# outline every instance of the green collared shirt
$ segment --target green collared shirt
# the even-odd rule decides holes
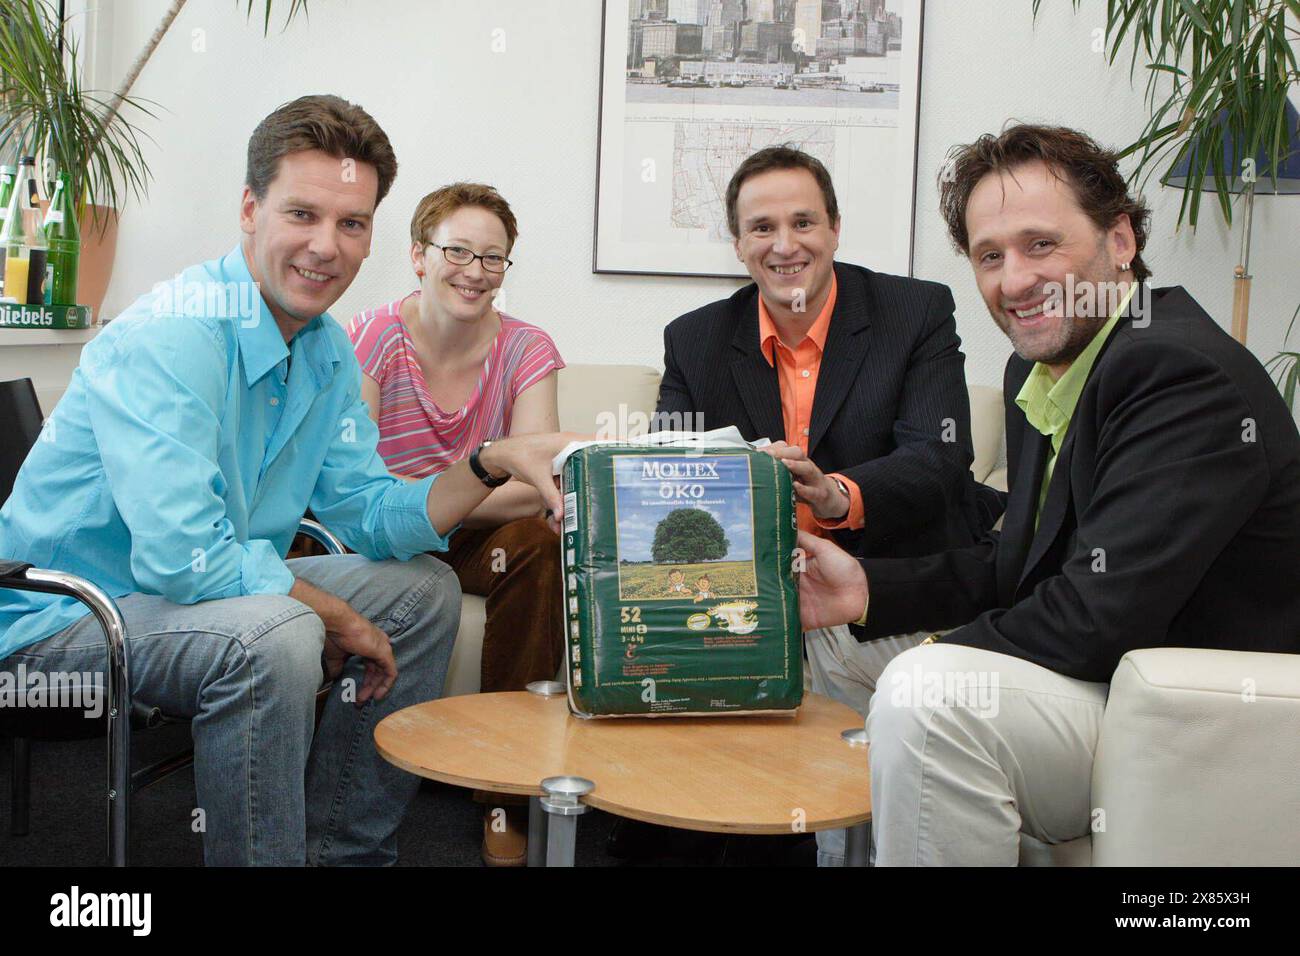
[[[1015,399],[1031,425],[1050,440],[1050,450],[1040,491],[1035,519],[1035,529],[1044,504],[1057,457],[1063,444],[1079,398],[1097,357],[1121,317],[1125,312],[1137,285],[1132,285],[1109,320],[1062,376],[1054,382],[1046,365],[1036,363]]]

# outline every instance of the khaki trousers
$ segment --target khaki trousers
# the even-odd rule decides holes
[[[1075,680],[1015,657],[941,642],[908,650],[893,659],[880,676],[865,725],[869,736],[875,865],[1017,866],[1022,832],[1051,845],[1089,834],[1093,815],[1090,803],[1092,767],[1109,685]]]
[[[881,673],[896,656],[916,645],[927,636],[928,632],[892,636],[863,643],[857,642],[846,625],[806,631],[804,639],[812,691],[851,707],[865,719]],[[817,832],[818,866],[845,866],[845,829]]]

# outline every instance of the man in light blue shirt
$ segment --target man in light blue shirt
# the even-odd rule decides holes
[[[382,761],[372,741],[373,726],[389,712],[439,696],[458,624],[460,591],[450,567],[424,553],[446,549],[448,537],[491,490],[486,477],[508,474],[539,486],[548,507],[561,508],[548,465],[566,437],[533,436],[490,443],[477,457],[479,477],[465,461],[437,476],[409,483],[391,477],[376,450],[377,432],[361,397],[359,368],[344,331],[327,314],[369,253],[374,212],[397,172],[387,136],[367,113],[336,97],[312,95],[283,106],[261,122],[250,140],[239,244],[225,256],[190,268],[136,301],[84,348],[79,368],[25,463],[0,517],[0,557],[85,576],[116,598],[127,625],[135,697],[170,714],[192,718],[197,796],[205,821],[205,858],[209,864],[392,863],[396,858],[394,833],[419,780]],[[105,668],[103,639],[94,620],[72,599],[0,590],[0,670],[97,672]],[[348,545],[354,555],[284,560],[299,520],[308,509]],[[336,681],[318,729],[312,732],[322,668]]]

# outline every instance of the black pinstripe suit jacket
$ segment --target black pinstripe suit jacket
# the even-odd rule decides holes
[[[809,455],[824,473],[838,472],[857,483],[862,493],[866,516],[864,530],[835,532],[836,541],[849,552],[872,557],[916,556],[974,542],[1001,510],[996,494],[982,507],[970,469],[972,458],[969,404],[951,291],[939,283],[876,273],[859,266],[835,263],[838,291],[816,387],[808,441]],[[697,429],[736,425],[746,439],[785,439],[777,373],[760,351],[757,287],[751,283],[729,297],[677,318],[665,330],[665,370],[657,405],[658,413],[695,413]]]

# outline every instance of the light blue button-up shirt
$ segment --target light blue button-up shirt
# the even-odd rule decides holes
[[[426,499],[435,476],[409,483],[390,476],[376,449],[378,432],[360,395],[360,370],[344,330],[325,313],[296,333],[289,349],[255,285],[238,246],[227,256],[192,267],[138,300],[84,347],[78,369],[21,469],[9,500],[0,511],[0,557],[87,577],[114,597],[147,592],[181,604],[264,593],[287,594],[295,581],[284,560],[299,521],[308,508],[353,550],[377,560],[448,548],[427,517]],[[70,598],[0,589],[0,659],[68,627],[87,611]]]

